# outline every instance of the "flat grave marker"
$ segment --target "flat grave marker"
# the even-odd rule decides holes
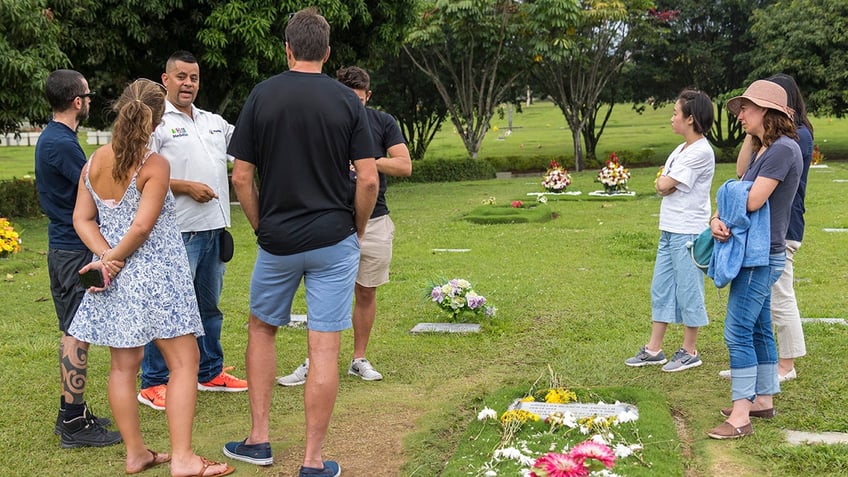
[[[480,333],[481,328],[480,324],[466,323],[419,323],[410,330],[411,333]]]
[[[615,416],[623,412],[629,412],[634,413],[638,418],[638,408],[633,405],[625,403],[610,404],[602,403],[593,404],[587,403],[564,403],[527,402],[517,399],[509,406],[509,410],[524,410],[537,414],[542,421],[555,412],[568,412],[572,414],[577,418],[589,417],[593,416],[604,417]]]

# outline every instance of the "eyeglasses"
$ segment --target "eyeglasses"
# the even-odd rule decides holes
[[[74,99],[77,97],[84,98],[91,98],[97,95],[96,94],[94,91],[89,91],[91,92],[80,94],[75,96]]]

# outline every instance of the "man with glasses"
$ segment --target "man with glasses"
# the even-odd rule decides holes
[[[47,261],[52,296],[62,336],[59,348],[62,389],[59,412],[53,432],[60,435],[62,448],[109,446],[121,442],[120,432],[108,431],[109,419],[95,417],[87,407],[84,396],[86,382],[89,344],[66,334],[85,292],[79,281],[79,270],[91,261],[93,256],[77,235],[73,226],[73,215],[79,180],[86,158],[77,138],[77,127],[88,115],[93,92],[89,89],[87,81],[78,71],[62,69],[49,73],[45,85],[45,92],[53,113],[53,118],[42,131],[35,148],[35,165],[36,183],[42,208],[49,219],[48,232],[49,247]]]
[[[198,376],[198,391],[234,392],[247,391],[249,383],[228,373],[229,368],[223,367],[223,349],[220,341],[223,319],[219,304],[226,266],[220,257],[221,237],[230,223],[230,207],[226,149],[234,128],[221,116],[198,108],[193,104],[200,88],[200,70],[198,62],[192,53],[181,50],[173,53],[166,62],[165,71],[161,76],[167,95],[162,122],[154,132],[150,149],[163,155],[171,165],[171,189],[176,199],[177,220],[186,249],[193,276],[194,286],[205,334],[198,338],[200,357]],[[166,393],[169,373],[163,357],[155,345],[151,343],[146,346],[142,366],[141,389],[136,399],[156,410],[164,410],[166,406]]]

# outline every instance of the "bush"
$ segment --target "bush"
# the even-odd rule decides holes
[[[37,217],[42,214],[37,189],[34,179],[30,178],[13,178],[13,179],[0,181],[0,216],[7,217]]]
[[[543,155],[530,157],[522,156],[493,157],[483,159],[492,165],[497,172],[508,172],[520,173],[537,172],[542,173],[546,171],[552,159],[567,168],[564,164],[573,163],[573,158],[568,158],[562,155],[550,156]]]
[[[464,159],[460,160],[430,159],[432,160],[418,160],[413,162],[413,171],[411,177],[387,177],[388,183],[416,182],[422,183],[427,182],[444,182],[491,179],[495,178],[495,170],[490,163],[483,160]]]

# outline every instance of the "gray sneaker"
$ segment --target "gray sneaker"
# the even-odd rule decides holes
[[[304,363],[297,367],[291,374],[284,376],[279,376],[276,380],[279,385],[290,387],[293,386],[297,386],[305,384],[309,368],[309,359],[307,358]]]
[[[367,381],[372,381],[383,380],[383,375],[376,371],[367,359],[362,358],[352,360],[348,373],[349,374],[358,376]]]
[[[681,348],[675,352],[670,362],[663,367],[662,370],[668,372],[676,372],[699,366],[703,363],[699,354],[690,355],[685,349]]]
[[[624,364],[634,367],[640,367],[648,365],[660,365],[665,364],[667,360],[663,352],[659,351],[655,356],[651,355],[644,345],[635,356],[626,360]]]

